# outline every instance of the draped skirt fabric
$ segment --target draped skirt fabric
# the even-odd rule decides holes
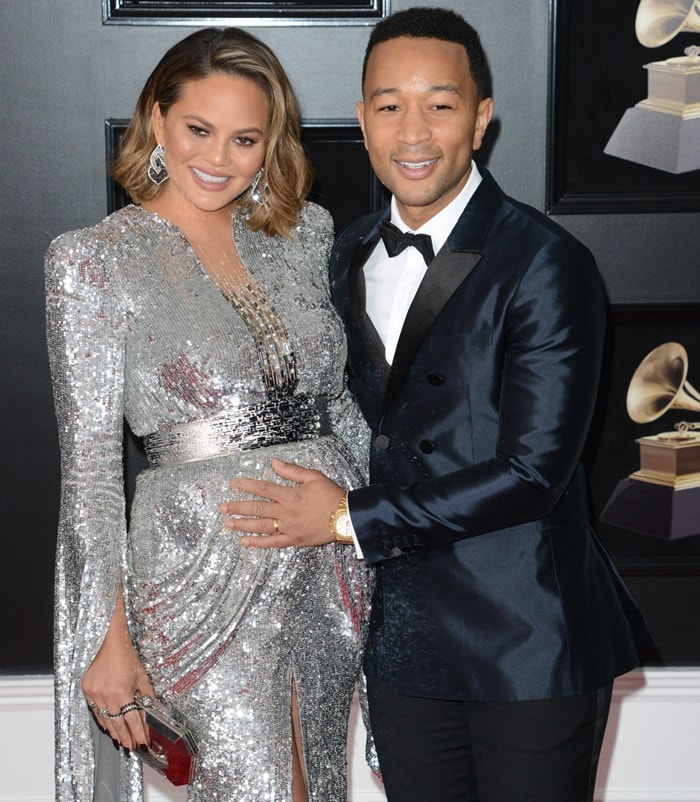
[[[338,482],[348,487],[359,479],[333,436],[309,441],[259,449],[225,457],[147,470],[139,476],[132,512],[128,565],[128,597],[136,642],[157,692],[192,730],[200,747],[196,780],[190,790],[188,800],[291,800],[291,703],[293,687],[298,701],[309,799],[327,802],[346,799],[346,751],[348,716],[355,684],[358,678],[369,598],[368,574],[352,549],[335,544],[317,548],[260,551],[239,546],[239,535],[224,528],[217,501],[234,497],[228,485],[233,476],[273,477],[269,466],[272,456],[331,471]]]

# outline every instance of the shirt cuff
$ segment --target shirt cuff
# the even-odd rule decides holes
[[[364,556],[358,540],[352,519],[349,502],[349,495],[348,498],[348,514],[350,522],[350,533],[352,536],[356,555],[358,559],[363,560]]]

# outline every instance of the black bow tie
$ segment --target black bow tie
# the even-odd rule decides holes
[[[422,255],[427,265],[430,264],[434,257],[431,237],[426,234],[415,234],[408,232],[405,233],[388,221],[384,221],[379,225],[378,229],[387,251],[390,257],[394,257],[410,246],[415,247]]]

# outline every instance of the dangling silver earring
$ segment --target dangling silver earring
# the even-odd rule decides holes
[[[169,176],[164,159],[164,148],[158,143],[150,155],[150,166],[148,170],[148,177],[157,187],[170,177]]]
[[[252,200],[259,205],[263,205],[265,201],[265,197],[268,191],[267,182],[263,180],[264,168],[261,167],[254,178],[250,188],[250,195]],[[262,180],[262,188],[260,185]]]

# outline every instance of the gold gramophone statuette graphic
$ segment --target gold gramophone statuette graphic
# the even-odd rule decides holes
[[[700,411],[700,393],[687,381],[688,359],[685,348],[678,343],[668,342],[650,352],[640,364],[630,382],[627,395],[627,410],[631,419],[638,423],[649,423],[658,419],[670,408]],[[700,486],[700,432],[700,423],[675,423],[675,430],[637,439],[640,446],[640,470],[631,475],[635,479],[679,488]]]
[[[700,168],[700,47],[695,43],[684,49],[683,54],[646,64],[648,96],[626,110],[604,149],[605,154],[674,174],[686,173]],[[647,48],[656,48],[668,43],[681,33],[700,33],[700,0],[640,0],[635,22],[635,30],[638,41]]]
[[[600,517],[601,522],[670,540],[700,534],[700,422],[683,422],[675,423],[674,430],[639,438],[640,469],[619,482]],[[637,423],[650,423],[662,417],[670,409],[680,409],[700,412],[700,393],[687,381],[688,359],[686,349],[679,343],[669,341],[652,350],[638,366],[629,384],[626,403],[629,417]]]

